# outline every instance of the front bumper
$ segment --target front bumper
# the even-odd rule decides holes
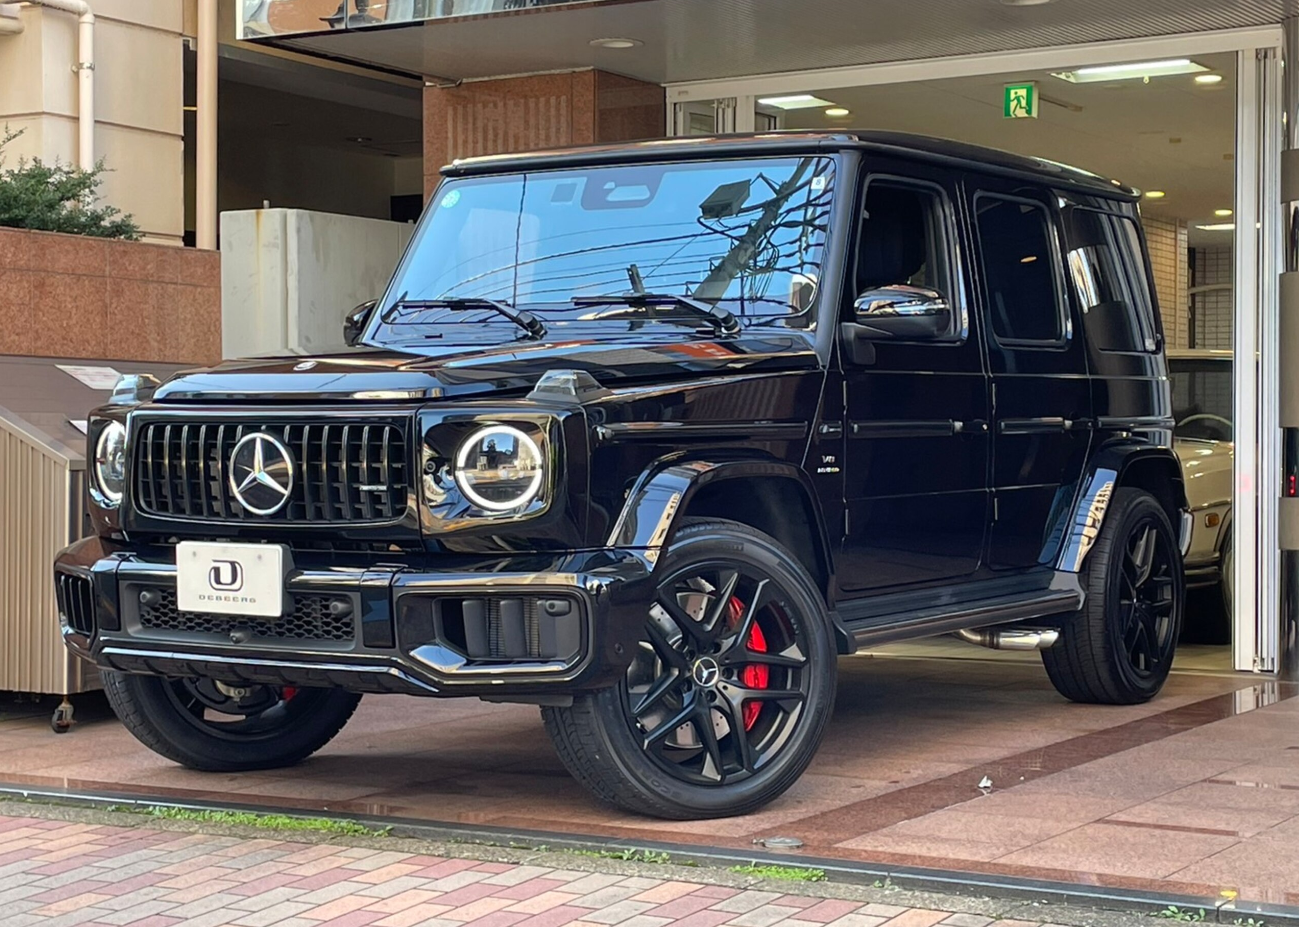
[[[70,650],[106,669],[155,675],[208,677],[230,682],[446,696],[476,696],[539,701],[611,685],[627,667],[653,594],[643,557],[616,550],[486,558],[363,553],[294,552],[295,567],[285,583],[291,606],[282,620],[184,614],[175,608],[176,570],[174,548],[125,546],[99,538],[86,538],[61,552],[54,563],[63,638]]]

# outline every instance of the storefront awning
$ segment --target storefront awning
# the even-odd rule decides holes
[[[241,0],[241,37],[404,73],[452,80],[595,67],[658,84],[1212,31],[1280,23],[1286,0],[1050,0],[1029,4],[1021,0],[586,0]]]

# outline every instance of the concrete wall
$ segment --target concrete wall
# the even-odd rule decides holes
[[[104,201],[134,216],[147,238],[178,244],[183,233],[183,119],[182,0],[95,0],[96,155],[110,168],[101,189]],[[0,124],[25,133],[5,149],[11,166],[23,156],[75,164],[77,153],[77,75],[71,68],[77,60],[77,18],[69,13],[26,5],[19,10],[25,30],[20,36],[0,36]]]
[[[343,317],[358,304],[381,295],[415,226],[351,216],[286,209],[230,211],[221,215],[222,265],[222,345],[226,357],[301,350],[308,353],[341,345]]]
[[[209,363],[221,358],[220,254],[161,245],[0,228],[0,354],[191,363]]]

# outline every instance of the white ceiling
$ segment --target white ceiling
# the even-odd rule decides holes
[[[936,135],[1068,163],[1142,189],[1165,191],[1164,199],[1142,201],[1145,214],[1206,224],[1230,221],[1214,216],[1214,210],[1233,206],[1235,125],[1235,55],[1199,55],[1195,61],[1224,76],[1221,84],[1198,86],[1189,75],[1075,85],[1040,71],[881,86],[817,90],[815,95],[851,110],[849,117],[831,120],[819,109],[786,112],[784,126],[791,128],[869,127]],[[1035,80],[1044,99],[1037,119],[1005,119],[1001,108],[1004,84]],[[1197,244],[1230,243],[1230,233],[1205,233],[1191,227]]]
[[[1015,6],[996,0],[594,0],[588,3],[401,25],[382,25],[275,41],[290,47],[416,74],[457,79],[583,67],[599,67],[652,82],[663,83],[1134,38],[1280,23],[1288,0],[1056,0],[1041,5]],[[624,35],[644,42],[640,47],[623,50],[592,48],[591,39]],[[317,3],[321,0],[277,0],[283,3]]]

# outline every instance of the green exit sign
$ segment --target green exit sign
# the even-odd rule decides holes
[[[1004,118],[1038,118],[1039,95],[1036,81],[1027,83],[1009,84],[1004,86],[1003,109]]]

